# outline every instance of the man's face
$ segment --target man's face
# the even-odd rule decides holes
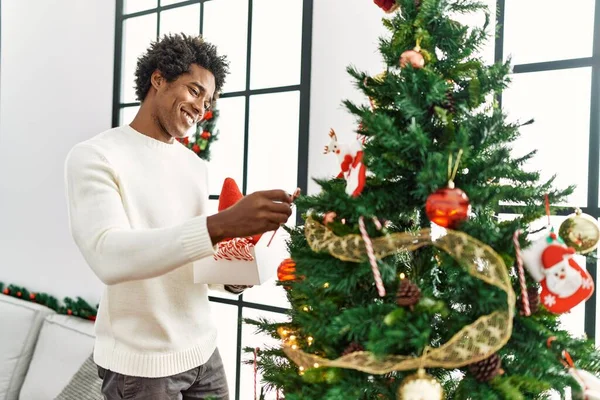
[[[186,136],[191,127],[195,126],[197,122],[201,120],[211,104],[215,89],[215,79],[212,73],[196,64],[192,64],[188,73],[184,73],[171,83],[159,76],[158,81],[152,81],[157,91],[154,112],[154,118],[164,132],[174,138],[182,138]]]

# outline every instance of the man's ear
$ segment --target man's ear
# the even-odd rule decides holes
[[[166,83],[166,79],[164,78],[162,74],[159,70],[156,70],[152,73],[151,78],[151,83],[152,87],[157,90]]]

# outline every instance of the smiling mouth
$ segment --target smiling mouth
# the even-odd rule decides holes
[[[182,112],[186,121],[187,121],[188,126],[190,126],[190,127],[196,122],[196,118],[194,118],[191,114],[184,110],[182,110]]]

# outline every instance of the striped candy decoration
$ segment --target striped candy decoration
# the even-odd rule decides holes
[[[214,260],[243,261],[254,261],[254,258],[251,252],[251,248],[255,245],[251,242],[251,238],[236,238],[220,243],[219,242],[217,252],[214,256]]]
[[[377,263],[372,244],[371,240],[367,233],[363,217],[361,216],[359,219],[359,229],[363,238],[372,270],[374,277],[375,283],[380,297],[384,297],[386,293],[385,289]],[[379,229],[379,220],[376,224]]]

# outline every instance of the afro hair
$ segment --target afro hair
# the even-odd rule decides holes
[[[220,94],[226,77],[229,72],[229,64],[225,56],[218,55],[216,47],[205,41],[199,36],[194,37],[183,34],[170,34],[151,44],[145,54],[138,58],[135,76],[135,85],[136,95],[139,101],[144,100],[151,86],[151,76],[155,70],[159,70],[168,82],[174,81],[181,75],[189,71],[191,65],[196,64],[211,72],[215,78],[215,92]]]

